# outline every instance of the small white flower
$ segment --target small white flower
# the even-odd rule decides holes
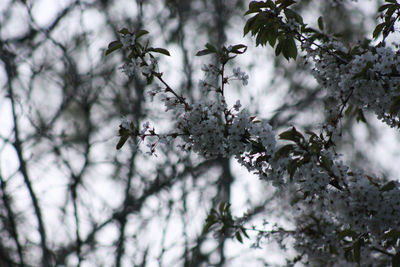
[[[240,111],[239,110],[242,105],[240,103],[240,99],[239,101],[238,99],[233,107],[236,111]]]

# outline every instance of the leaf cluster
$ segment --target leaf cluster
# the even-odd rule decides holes
[[[216,54],[219,59],[219,61],[223,64],[225,64],[230,60],[236,57],[237,55],[245,53],[247,49],[247,45],[239,44],[228,47],[228,48],[224,46],[219,50],[213,45],[209,43],[205,44],[205,49],[201,50],[196,53],[196,56],[202,56],[212,54]],[[229,55],[232,54],[234,55]]]
[[[303,20],[301,16],[292,9],[288,7],[296,3],[294,0],[279,0],[274,2],[270,0],[266,1],[254,1],[250,2],[248,10],[244,15],[255,14],[254,16],[248,19],[244,27],[244,35],[251,33],[252,36],[256,36],[256,46],[260,45],[264,46],[268,44],[273,48],[275,48],[276,57],[282,53],[287,60],[291,59],[296,59],[297,55],[297,49],[295,39],[296,32],[285,26],[285,23],[281,15],[282,11],[287,20],[293,20],[300,25],[303,25]]]
[[[212,208],[209,214],[206,219],[206,223],[203,229],[203,234],[207,233],[213,228],[221,235],[225,236],[229,235],[233,236],[241,243],[243,243],[243,234],[247,238],[249,238],[245,228],[241,225],[236,225],[231,212],[230,208],[231,204],[225,202],[221,202],[217,209]]]
[[[376,26],[373,32],[373,38],[378,38],[382,33],[383,37],[383,41],[386,39],[389,34],[395,32],[395,24],[400,18],[400,4],[395,0],[386,0],[384,5],[383,3],[383,5],[379,7],[378,12],[382,12],[381,17],[382,17],[384,21]]]

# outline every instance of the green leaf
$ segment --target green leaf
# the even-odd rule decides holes
[[[390,181],[388,182],[380,188],[380,191],[384,192],[385,191],[390,191],[395,188],[395,183],[394,181]]]
[[[108,49],[106,50],[105,55],[107,55],[123,47],[123,44],[119,41],[115,41],[111,42],[108,46]]]
[[[304,136],[299,132],[297,131],[295,127],[293,127],[293,128],[287,131],[283,132],[280,134],[279,135],[280,139],[285,140],[293,141],[297,143],[298,143],[302,140],[304,140]]]
[[[128,139],[129,137],[129,135],[123,135],[125,136],[121,136],[119,141],[116,146],[117,151],[118,150],[121,149]]]
[[[129,30],[126,28],[124,28],[120,30],[119,33],[126,35],[131,34]]]
[[[266,8],[267,6],[267,4],[265,2],[261,1],[251,1],[249,4],[249,10],[252,10],[257,9],[257,10],[262,8]]]
[[[330,159],[324,156],[321,156],[321,163],[323,167],[327,170],[330,170],[333,164],[333,161]]]
[[[198,51],[196,54],[196,56],[202,56],[214,53],[214,52],[211,51],[207,49],[203,49],[205,50]]]
[[[285,9],[291,5],[297,2],[293,0],[278,0],[277,2],[279,5],[280,3],[279,8]]]
[[[253,13],[261,12],[261,8],[266,8],[267,6],[265,2],[253,1],[249,3],[249,6],[248,11],[246,11],[244,15],[247,15]]]
[[[396,5],[391,5],[386,12],[385,16],[385,20],[389,20],[390,22],[390,18],[391,18],[393,14],[398,8]]]
[[[390,108],[390,114],[391,116],[396,115],[399,113],[400,109],[400,96],[397,96],[393,98]]]
[[[212,226],[217,223],[217,221],[215,217],[211,214],[207,217],[206,222],[206,224],[204,225],[202,233],[204,234],[207,233]]]
[[[396,243],[398,238],[399,240],[400,238],[400,231],[393,229],[390,230],[384,234],[384,237],[387,239],[394,239]]]
[[[271,9],[275,9],[276,7],[276,6],[272,0],[267,0],[266,5],[267,7]]]
[[[378,12],[380,12],[384,11],[384,10],[389,8],[392,4],[385,4],[383,5],[378,8]]]
[[[360,263],[360,249],[362,244],[362,240],[360,239],[359,239],[354,243],[353,247],[353,251],[354,259],[359,265]]]
[[[119,127],[118,135],[120,136],[120,139],[116,146],[117,151],[118,150],[123,147],[123,146],[130,136],[130,131],[122,126],[121,124]],[[133,126],[133,124],[130,125]]]
[[[296,147],[292,144],[289,144],[282,147],[276,152],[274,156],[274,160],[278,160],[279,158],[288,156],[294,149]]]
[[[357,237],[357,233],[354,231],[350,229],[345,229],[347,230],[343,230],[338,233],[338,238],[339,240],[343,240],[346,237],[352,237],[353,239]]]
[[[318,19],[318,26],[321,31],[325,30],[324,29],[324,25],[322,16],[321,15]]]
[[[136,40],[137,40],[143,36],[149,33],[148,31],[144,30],[139,30],[136,34]]]
[[[165,55],[170,56],[170,54],[168,50],[163,48],[148,48],[147,50],[150,52],[154,52],[163,54]]]
[[[289,38],[291,39],[287,39],[288,58],[289,60],[289,58],[293,58],[295,61],[297,57],[297,48],[294,38]]]
[[[278,36],[278,31],[273,28],[271,30],[267,31],[267,39],[271,47],[274,47]]]
[[[205,46],[208,50],[214,53],[217,53],[217,49],[212,45],[213,44],[207,43]]]
[[[381,23],[379,24],[378,24],[375,28],[373,32],[373,38],[375,38],[376,39],[380,34],[384,28],[385,27],[385,23]]]
[[[297,22],[302,25],[304,24],[303,21],[303,20],[302,16],[298,14],[298,13],[291,9],[284,9],[285,16],[289,19],[293,19]]]
[[[279,43],[282,44],[282,53],[284,57],[288,60],[291,58],[294,58],[294,60],[297,56],[297,47],[296,47],[294,39],[290,38],[289,39],[285,39]]]
[[[364,113],[362,109],[359,108],[356,110],[357,114],[356,121],[359,122],[367,123],[367,121],[364,115]]]
[[[396,253],[393,257],[392,255],[392,267],[396,267],[400,266],[400,252]]]
[[[267,41],[268,43],[268,38],[270,30],[271,29],[264,29],[260,31],[256,38],[256,46],[260,45],[261,44],[262,46],[266,45]]]
[[[288,168],[288,172],[290,176],[290,180],[292,180],[296,171],[298,167],[298,161],[296,160],[293,160],[289,161],[287,168]]]
[[[238,230],[235,234],[237,240],[241,243],[243,243],[243,240],[241,235],[239,231]]]
[[[244,31],[243,29],[244,33],[243,36],[246,36],[249,31],[251,30],[253,25],[256,20],[256,16],[254,16],[249,19],[247,21],[244,27]]]
[[[331,254],[338,255],[339,254],[335,246],[334,246],[330,244],[328,248],[329,248],[329,253]]]
[[[242,44],[240,44],[232,46],[232,48],[231,52],[237,54],[242,54],[246,52],[247,48],[247,46]],[[244,50],[241,50],[242,49]]]
[[[242,227],[240,229],[243,234],[246,238],[250,238],[247,233],[245,229]]]
[[[199,51],[196,53],[196,56],[202,56],[213,53],[217,53],[217,49],[212,45],[209,43],[208,43],[205,45],[206,49]]]
[[[279,41],[275,48],[275,55],[278,56],[279,56],[279,55],[282,51],[283,46],[283,42],[281,41]]]

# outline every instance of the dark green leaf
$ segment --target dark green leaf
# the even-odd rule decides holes
[[[377,38],[380,34],[385,26],[385,23],[381,23],[377,25],[373,32],[373,38]]]
[[[266,8],[267,6],[265,2],[253,1],[249,3],[249,7],[245,14],[243,15],[247,15],[253,13],[260,12],[261,10],[261,8]]]
[[[146,77],[146,81],[147,85],[153,84],[152,83],[154,80],[154,75],[152,74],[147,76]]]
[[[264,8],[268,7],[267,6],[267,4],[263,1],[251,1],[249,4],[249,10]]]
[[[353,247],[353,251],[354,259],[356,263],[360,264],[360,250],[362,243],[361,239],[359,239],[354,243]]]
[[[338,255],[339,254],[335,246],[334,246],[330,244],[328,248],[329,248],[329,253],[332,254]]]
[[[304,136],[293,127],[293,128],[287,131],[283,132],[280,134],[279,135],[280,139],[284,140],[288,140],[293,141],[297,143],[298,143],[302,140],[304,140]]]
[[[280,43],[279,41],[275,48],[275,55],[278,56],[280,56],[278,55],[282,52],[283,44],[281,40]]]
[[[390,191],[395,188],[395,183],[394,181],[390,181],[388,182],[380,188],[380,191]]]
[[[276,6],[272,0],[267,0],[266,4],[268,8],[269,7],[271,9],[275,9],[276,7]]]
[[[209,215],[206,220],[206,223],[203,228],[203,234],[207,233],[212,226],[217,223],[217,221],[215,217],[211,215]]]
[[[148,34],[149,32],[145,30],[139,30],[136,34],[136,40],[137,40],[144,35]]]
[[[364,113],[362,109],[359,108],[356,110],[357,114],[356,121],[359,122],[367,123],[367,121],[364,115]]]
[[[205,50],[198,51],[196,54],[196,56],[203,56],[208,54],[215,53],[207,49],[203,49]]]
[[[303,18],[298,13],[291,9],[284,9],[285,16],[289,19],[293,19],[300,24],[303,25]]]
[[[108,49],[106,50],[105,55],[107,55],[123,47],[122,43],[119,41],[115,41],[111,42],[108,46]]]
[[[327,170],[330,170],[333,164],[333,161],[330,159],[324,156],[321,156],[321,163],[323,167]]]
[[[242,44],[237,44],[239,45],[234,45],[232,48],[231,52],[237,54],[242,54],[246,52],[247,48],[247,46]],[[241,50],[242,49],[244,50]]]
[[[396,253],[393,257],[392,255],[392,267],[396,267],[400,266],[400,252]]]
[[[274,160],[278,160],[279,158],[288,156],[294,149],[294,145],[293,144],[289,144],[287,145],[286,145],[280,148],[275,154]]]
[[[246,231],[242,226],[240,229],[243,234],[246,238],[250,238],[249,237]]]
[[[295,41],[293,38],[289,38],[291,39],[287,39],[286,44],[286,45],[288,52],[288,59],[293,58],[295,60],[297,57],[297,49]]]
[[[271,47],[274,47],[278,36],[278,30],[277,32],[274,28],[270,28],[272,29],[268,31],[267,38],[269,43]]]
[[[241,243],[243,243],[243,240],[241,235],[240,232],[236,232],[235,235],[237,240]]]
[[[129,137],[129,135],[123,135],[125,136],[121,136],[119,141],[117,145],[116,144],[116,148],[117,150],[121,149],[128,139]]]
[[[357,237],[357,233],[354,231],[350,229],[345,229],[347,230],[340,231],[338,234],[338,238],[339,240],[343,240],[346,237],[352,237],[353,239]]]
[[[381,6],[380,6],[378,10],[378,12],[381,12],[390,7],[392,4],[385,4]]]
[[[398,8],[396,5],[391,5],[386,12],[385,20],[389,20],[392,16],[394,13]]]
[[[279,5],[280,3],[279,8],[285,9],[291,5],[297,2],[293,0],[278,0],[277,2]]]
[[[391,230],[384,234],[384,237],[388,239],[394,239],[396,242],[398,238],[399,240],[400,238],[400,232],[399,230],[391,229]]]
[[[119,33],[124,34],[122,35],[126,35],[131,34],[127,28],[124,28],[120,30]]]
[[[242,36],[246,36],[249,31],[251,30],[254,23],[256,19],[256,16],[254,16],[249,19],[247,21],[244,27],[244,35]]]
[[[296,160],[291,160],[288,164],[287,169],[288,167],[288,172],[290,176],[290,180],[292,180],[295,173],[297,169],[298,165],[298,161]]]
[[[170,56],[170,54],[168,50],[167,49],[159,48],[148,48],[147,50],[150,52],[154,52],[163,54],[169,56]]]
[[[212,45],[213,44],[207,43],[205,46],[208,50],[214,53],[217,53],[217,49]]]
[[[397,96],[393,98],[390,108],[390,112],[391,116],[396,115],[399,113],[400,109],[400,96]]]
[[[325,30],[324,29],[324,25],[322,16],[321,15],[318,19],[318,26],[321,31]]]

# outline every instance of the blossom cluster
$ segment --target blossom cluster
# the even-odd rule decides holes
[[[339,58],[334,54],[323,52],[319,49],[308,49],[308,54],[316,64],[313,72],[314,76],[321,86],[327,89],[329,93],[333,98],[338,100],[342,105],[353,104],[364,110],[371,110],[384,122],[393,127],[399,126],[400,120],[400,116],[399,109],[394,109],[393,100],[400,96],[399,86],[400,82],[400,54],[395,52],[391,47],[379,47],[367,50],[355,56],[348,62]],[[331,44],[336,50],[348,52],[344,46],[337,42]]]
[[[137,70],[140,70],[143,75],[148,76],[156,69],[156,63],[157,63],[155,58],[148,56],[147,57],[134,59],[133,57],[130,61],[129,61],[123,64],[120,68],[124,74],[125,74],[129,77],[133,76]]]
[[[240,67],[233,69],[233,73],[234,77],[235,77],[239,80],[243,82],[242,83],[243,85],[247,85],[248,84],[248,80],[249,76],[244,72],[243,73],[240,69]]]
[[[237,156],[239,158],[241,154],[251,151],[255,142],[259,142],[263,148],[265,153],[271,156],[275,149],[275,136],[270,125],[265,121],[261,121],[250,115],[246,109],[241,109],[241,105],[239,100],[234,104],[232,108],[228,108],[225,98],[222,93],[221,87],[217,86],[218,78],[223,72],[220,68],[211,64],[203,65],[202,69],[205,74],[205,79],[199,81],[199,86],[200,90],[208,90],[215,89],[216,93],[215,100],[200,100],[192,104],[187,103],[182,99],[171,94],[172,89],[167,90],[157,86],[148,92],[151,100],[157,95],[161,95],[161,100],[166,107],[166,111],[172,110],[176,116],[176,121],[175,126],[176,132],[167,136],[179,137],[183,140],[184,144],[180,146],[184,151],[193,151],[207,158],[224,157]],[[126,64],[122,67],[122,72],[129,76],[133,75],[134,71],[138,71],[145,75],[148,73],[149,68],[155,68],[156,62],[154,58],[150,57],[151,65],[143,64],[144,60],[140,58],[133,61]],[[154,138],[161,139],[164,135],[155,133],[155,130],[150,128],[147,122],[136,135],[144,140],[149,140],[149,136],[153,138],[147,145],[150,149],[150,154],[153,154],[155,146],[160,141],[154,142]],[[240,80],[243,85],[247,85],[249,76],[238,68],[234,68],[231,79]],[[124,120],[122,126],[129,124]],[[229,80],[223,76],[221,80]]]
[[[367,242],[381,248],[388,248],[385,232],[400,228],[400,182],[390,182],[384,185],[359,171],[351,171],[329,147],[322,136],[315,136],[307,140],[294,129],[285,135],[280,135],[281,139],[289,140],[293,143],[278,147],[273,129],[267,122],[258,120],[249,113],[247,109],[242,108],[239,100],[230,108],[226,102],[224,95],[224,88],[230,79],[241,81],[244,86],[248,84],[248,75],[238,68],[234,68],[232,76],[224,77],[224,68],[211,64],[202,66],[206,78],[199,81],[199,90],[213,91],[206,100],[202,99],[189,103],[181,97],[156,75],[165,87],[156,86],[148,95],[152,98],[159,94],[167,110],[173,111],[176,117],[174,133],[159,134],[146,122],[141,129],[131,133],[135,136],[148,141],[149,154],[154,154],[157,143],[170,142],[172,138],[179,138],[184,142],[180,146],[182,150],[195,152],[206,158],[234,157],[251,172],[258,174],[261,179],[268,181],[283,191],[288,188],[296,195],[300,195],[304,200],[295,204],[298,210],[296,230],[294,236],[296,249],[308,255],[309,260],[317,262],[325,257],[330,249],[340,250],[337,254],[343,259],[345,253],[339,249],[348,243],[345,238],[349,237],[353,243],[351,249],[356,251],[358,242]],[[380,47],[360,53],[349,60],[344,60],[336,54],[328,53],[322,48],[305,47],[309,55],[315,62],[314,75],[321,86],[328,89],[331,97],[338,100],[335,112],[340,115],[340,109],[349,103],[354,104],[365,110],[372,110],[389,125],[394,126],[399,124],[399,112],[394,112],[391,106],[394,98],[399,94],[398,90],[400,67],[400,56],[389,48]],[[145,76],[155,71],[156,61],[153,56],[146,59],[138,58],[127,64],[121,69],[129,76],[135,71],[140,71]],[[347,52],[345,48],[334,42],[337,51]],[[339,239],[337,233],[348,231]],[[130,44],[131,40],[125,40],[124,43]],[[316,236],[316,232],[325,234]],[[332,127],[327,130],[327,137]],[[122,128],[129,124],[124,122]]]

